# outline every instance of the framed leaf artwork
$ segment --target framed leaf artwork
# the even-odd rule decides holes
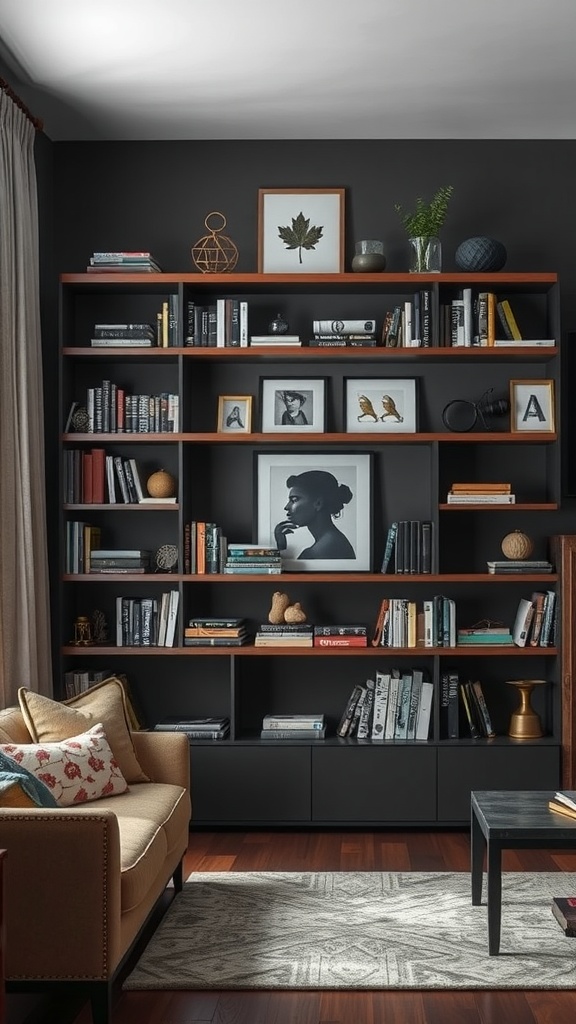
[[[305,189],[269,189],[261,188],[258,197],[258,273],[302,274],[341,273],[344,269],[344,216],[345,188]]]

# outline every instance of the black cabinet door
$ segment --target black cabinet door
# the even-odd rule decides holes
[[[240,823],[247,826],[258,824],[308,823],[311,817],[310,780],[310,748],[306,745],[272,748],[260,745],[230,746],[216,744],[212,747],[191,745],[191,758],[192,823],[222,825]]]
[[[331,746],[312,749],[312,816],[315,823],[368,823],[376,825],[411,822],[433,823],[436,819],[436,747],[424,745],[391,746],[374,744]]]
[[[472,790],[556,790],[560,784],[560,749],[559,745],[516,744],[507,746],[443,747],[438,748],[438,822],[470,822],[470,794]]]

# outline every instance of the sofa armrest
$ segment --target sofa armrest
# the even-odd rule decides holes
[[[137,758],[143,770],[153,782],[179,785],[190,791],[190,744],[186,736],[177,732],[132,732],[132,738]]]
[[[5,865],[6,977],[13,980],[62,978],[106,980],[113,972],[122,954],[120,930],[121,903],[120,880],[121,872],[118,821],[113,812],[85,808],[81,814],[72,809],[36,809],[0,809],[0,847],[7,850]]]

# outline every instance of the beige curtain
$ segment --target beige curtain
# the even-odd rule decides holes
[[[48,566],[46,536],[43,401],[39,301],[39,260],[37,192],[33,150],[35,129],[27,116],[4,91],[0,91],[0,703],[3,708],[17,702],[17,688],[23,685],[47,695],[52,695],[49,613]]]

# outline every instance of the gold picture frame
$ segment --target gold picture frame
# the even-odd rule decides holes
[[[344,269],[345,188],[260,188],[258,194],[258,273],[309,274],[342,273]]]
[[[218,401],[217,432],[231,434],[248,434],[252,432],[252,409],[253,397],[249,395],[220,395]]]
[[[555,421],[555,406],[554,379],[513,379],[509,381],[510,393],[510,429],[512,433],[534,432],[555,434],[556,430]]]

